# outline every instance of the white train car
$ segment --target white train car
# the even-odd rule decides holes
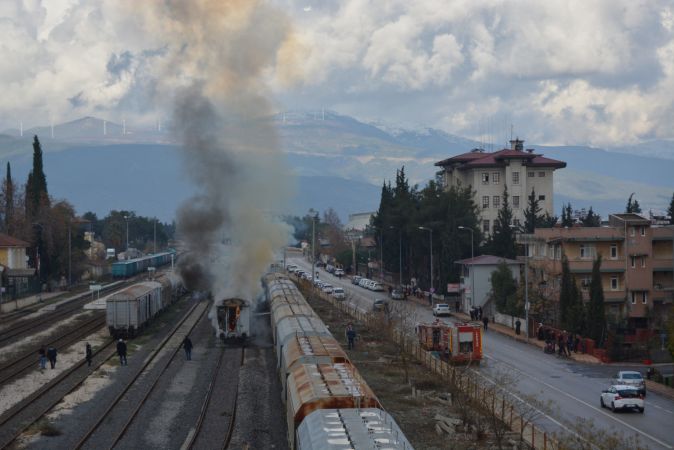
[[[135,284],[112,295],[106,301],[106,321],[110,334],[115,338],[133,338],[146,326],[149,321],[163,309],[162,296],[162,284],[155,282],[149,281]]]

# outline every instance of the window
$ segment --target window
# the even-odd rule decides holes
[[[635,236],[636,232],[635,234],[635,227],[630,227],[630,236],[633,236],[631,237]]]
[[[635,268],[636,266],[636,257],[634,256],[632,256],[630,257],[631,261],[631,268]]]
[[[617,276],[612,276],[610,279],[610,288],[615,291],[619,289],[618,278]]]
[[[631,304],[636,304],[637,294],[637,292],[633,291],[631,293]]]
[[[589,277],[583,277],[581,281],[581,287],[585,290],[587,290],[589,287],[591,283],[591,278]]]
[[[642,304],[647,304],[647,294],[649,294],[645,291],[643,291],[642,294]]]
[[[545,201],[546,197],[545,195],[539,195],[538,200],[541,201]]]
[[[594,259],[595,249],[593,245],[585,244],[581,244],[580,247],[580,258],[583,259]]]
[[[500,180],[500,173],[496,172],[493,172],[492,175],[492,183],[496,185],[499,184]]]
[[[645,256],[642,256],[641,259],[641,267],[644,268],[646,267],[646,260]]]
[[[641,236],[645,236],[645,231],[646,227],[642,227],[644,226],[640,227],[640,234]]]
[[[538,177],[545,177],[546,173],[544,171],[540,171],[539,173],[538,171]]]
[[[519,184],[519,172],[512,172],[512,180],[513,184]]]
[[[533,178],[535,176],[535,172],[531,171],[528,172],[528,177],[531,178]]]
[[[617,259],[618,255],[618,249],[617,244],[611,244],[610,249],[610,258],[613,259]]]
[[[513,208],[518,209],[519,209],[520,204],[519,199],[520,201],[520,197],[518,196],[514,196],[512,197],[513,203]]]
[[[483,196],[482,199],[482,208],[484,209],[488,209],[489,207],[489,196]]]
[[[482,174],[482,184],[489,184],[489,173],[485,173],[487,172],[483,173]]]
[[[490,221],[488,220],[483,220],[482,227],[483,225],[483,232],[485,233],[489,233],[490,229]]]
[[[500,206],[500,196],[493,196],[493,207],[495,208],[499,208]]]

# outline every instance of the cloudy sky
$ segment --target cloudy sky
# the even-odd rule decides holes
[[[265,73],[269,96],[276,110],[327,108],[363,119],[410,126],[432,126],[463,136],[477,138],[483,133],[506,137],[512,123],[517,134],[539,144],[583,144],[610,146],[656,139],[674,139],[674,4],[671,0],[516,1],[459,0],[323,1],[269,0],[277,12],[275,22],[287,24],[292,33],[279,49],[276,64]],[[0,105],[0,129],[62,121],[92,115],[120,122],[122,117],[151,121],[164,113],[158,93],[182,80],[161,81],[162,68],[176,56],[176,41],[163,41],[158,25],[148,26],[148,14],[137,10],[145,3],[125,0],[3,0],[0,4],[0,82],[3,89]],[[234,9],[247,2],[229,0]],[[181,76],[188,79],[192,74],[187,68]]]

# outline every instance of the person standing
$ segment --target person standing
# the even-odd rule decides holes
[[[117,344],[117,352],[119,356],[120,360],[120,365],[125,366],[127,365],[127,346],[123,339],[120,338]]]
[[[50,363],[51,369],[54,369],[56,364],[57,356],[57,350],[52,346],[50,346],[47,350],[47,357]]]
[[[191,353],[193,345],[189,337],[190,336],[186,336],[183,342],[183,345],[186,357],[186,360],[190,361],[191,359]]]
[[[47,357],[46,354],[47,353],[44,345],[42,346],[41,346],[38,352],[39,356],[39,361],[40,369],[43,370],[46,368]]]
[[[90,367],[92,362],[92,356],[93,354],[91,345],[87,342],[86,344],[85,351],[85,357],[87,362],[87,366]]]
[[[483,324],[484,326],[484,330],[487,331],[488,329],[489,320],[487,316],[484,316],[482,319]]]
[[[354,348],[355,347],[355,343],[356,333],[354,328],[352,324],[348,324],[346,331],[346,335],[348,343],[348,349],[350,350]]]
[[[515,323],[515,329],[516,335],[520,335],[521,323],[521,322],[518,317]]]

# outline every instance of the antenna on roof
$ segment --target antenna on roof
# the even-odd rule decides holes
[[[511,124],[510,129],[510,139],[512,142],[513,136],[513,124]]]
[[[20,136],[23,137],[23,124],[21,120],[20,123]]]

